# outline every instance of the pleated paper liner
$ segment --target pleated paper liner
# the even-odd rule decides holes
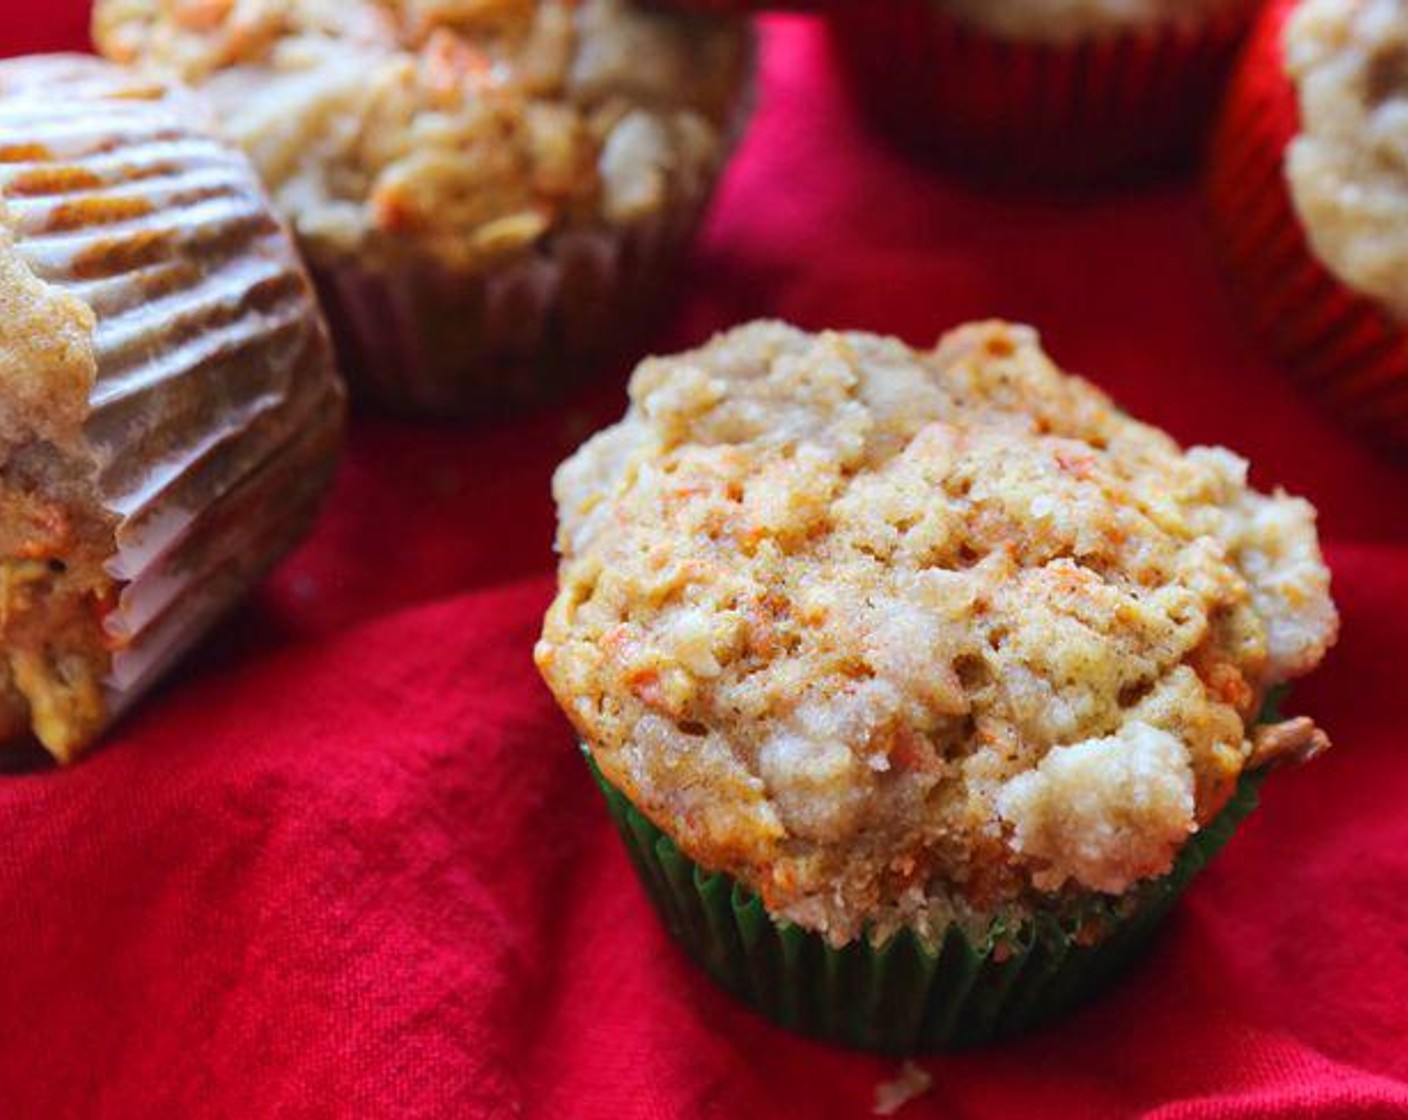
[[[720,151],[709,181],[676,187],[662,212],[634,221],[549,232],[524,255],[482,270],[453,270],[429,260],[375,266],[356,258],[324,259],[310,250],[311,266],[354,400],[394,413],[427,418],[481,415],[547,403],[582,384],[605,364],[623,357],[647,333],[659,309],[670,295],[704,217],[717,182],[742,135],[753,108],[757,45],[749,32],[737,98],[724,125]]]
[[[770,917],[759,898],[726,875],[699,868],[604,778],[587,750],[583,753],[650,899],[674,938],[720,985],[784,1027],[834,1043],[899,1056],[963,1048],[1025,1032],[1059,1016],[1097,993],[1135,961],[1180,895],[1256,805],[1262,773],[1244,775],[1221,815],[1187,842],[1169,874],[1136,888],[1122,905],[1098,903],[1078,922],[1064,924],[1045,915],[1017,928],[996,925],[976,942],[954,925],[936,946],[905,930],[878,946],[863,938],[837,950],[818,934]],[[1094,919],[1110,933],[1092,945],[1077,940],[1077,928]]]
[[[353,261],[313,266],[319,293],[337,342],[340,362],[355,400],[394,414],[427,417],[455,417],[523,408],[553,400],[583,382],[595,366],[607,360],[668,292],[701,218],[706,199],[679,200],[688,210],[621,228],[554,233],[526,256],[486,272],[451,272],[429,261],[380,271]]]
[[[946,13],[934,0],[888,0],[884,3],[838,3],[829,9],[835,50],[867,115],[896,141],[966,173],[1017,185],[1032,181],[1072,185],[1151,178],[1193,165],[1249,20],[1246,7],[1215,14],[1199,25],[1159,27],[1101,36],[1070,44],[1019,40],[998,36]]]
[[[60,57],[0,62],[0,82],[13,92],[0,103],[0,195],[19,257],[36,276],[89,306],[97,322],[91,341],[98,368],[83,427],[91,463],[91,499],[113,523],[112,553],[105,565],[116,597],[103,622],[112,657],[105,699],[109,720],[125,710],[306,531],[333,472],[344,426],[344,396],[310,282],[245,157],[213,139],[189,94],[139,86],[122,71],[92,58]]]
[[[1408,334],[1377,301],[1350,289],[1327,270],[1313,253],[1293,201],[1284,168],[1285,151],[1300,129],[1298,98],[1283,65],[1282,32],[1295,3],[1281,0],[1263,12],[1235,78],[1213,139],[1206,186],[1209,217],[1217,250],[1251,330],[1285,365],[1289,373],[1353,425],[1398,448],[1408,447]]]

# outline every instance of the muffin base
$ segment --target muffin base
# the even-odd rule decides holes
[[[978,941],[953,925],[935,946],[906,929],[875,946],[865,937],[836,949],[818,934],[770,917],[759,898],[727,875],[699,867],[607,781],[584,748],[584,756],[648,896],[674,939],[717,983],[783,1027],[833,1043],[896,1056],[960,1049],[1032,1030],[1097,994],[1135,961],[1181,894],[1256,806],[1264,773],[1244,774],[1235,793],[1218,817],[1187,842],[1169,874],[1138,887],[1134,907],[1122,915],[1103,905],[1097,915],[1114,928],[1096,944],[1081,944],[1077,931],[1046,915],[1014,928],[997,923]]]
[[[1269,7],[1255,30],[1214,135],[1206,185],[1207,210],[1219,255],[1254,333],[1283,362],[1294,379],[1319,394],[1335,411],[1359,428],[1399,448],[1408,447],[1408,332],[1376,301],[1345,286],[1314,256],[1293,201],[1284,168],[1285,150],[1301,127],[1296,92],[1281,63],[1282,31],[1294,4],[1282,1]]]
[[[1159,27],[1068,44],[1002,38],[946,14],[931,0],[891,0],[883,4],[839,4],[831,15],[834,45],[868,116],[890,137],[956,168],[988,179],[1071,184],[1152,177],[1192,165],[1248,23],[1246,12],[1225,12],[1197,28]]]
[[[538,251],[486,272],[456,272],[428,263],[381,270],[350,260],[329,265],[314,263],[312,270],[354,400],[396,413],[425,417],[470,415],[483,410],[520,408],[549,401],[577,383],[622,340],[621,324],[643,317],[667,289],[705,209],[702,201],[685,212],[620,230],[570,231],[550,236]]]

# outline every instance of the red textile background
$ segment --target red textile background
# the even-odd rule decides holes
[[[865,1116],[896,1063],[829,1049],[775,1030],[713,988],[669,945],[633,879],[563,722],[536,676],[529,654],[551,587],[549,470],[580,438],[623,408],[620,376],[553,412],[490,427],[417,427],[361,418],[326,516],[311,539],[195,659],[83,766],[0,781],[0,1116]],[[1345,637],[1324,671],[1295,695],[1338,739],[1328,758],[1272,781],[1263,807],[1180,907],[1150,958],[1116,992],[1042,1035],[975,1053],[924,1061],[935,1088],[902,1115],[1268,1116],[1408,1114],[1408,765],[1400,723],[1400,644],[1408,630],[1408,471],[1356,446],[1256,354],[1228,307],[1188,186],[1075,201],[987,198],[905,162],[865,135],[836,84],[820,29],[800,17],[768,24],[764,95],[756,126],[731,172],[678,312],[659,324],[659,347],[678,347],[755,314],[894,332],[920,344],[965,318],[1001,314],[1039,324],[1056,355],[1186,441],[1227,442],[1255,459],[1257,479],[1309,495],[1322,509]],[[82,42],[81,0],[4,0],[0,47],[6,54]]]

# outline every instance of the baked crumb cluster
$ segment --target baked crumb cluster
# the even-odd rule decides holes
[[[1387,305],[1400,318],[1408,318],[1408,11],[1399,0],[1307,0],[1292,14],[1285,31],[1285,61],[1298,90],[1302,129],[1287,151],[1287,172],[1293,199],[1316,255],[1341,281]]]
[[[109,57],[197,85],[215,101],[225,133],[249,151],[278,204],[314,254],[415,260],[429,253],[449,267],[467,269],[525,250],[553,229],[644,221],[702,197],[722,160],[750,68],[748,35],[737,24],[648,14],[621,0],[99,0],[95,18],[96,41]]]
[[[995,322],[958,329],[930,353],[867,334],[808,334],[773,322],[727,332],[696,352],[643,362],[633,377],[627,417],[590,441],[558,471],[560,588],[535,654],[542,672],[609,779],[703,866],[727,871],[761,893],[771,911],[840,941],[905,923],[926,934],[947,924],[1111,893],[1168,870],[1180,845],[1223,807],[1244,768],[1327,745],[1309,720],[1255,727],[1267,690],[1314,667],[1335,637],[1337,621],[1308,503],[1247,488],[1245,462],[1222,448],[1181,449],[1167,436],[1122,414],[1094,386],[1056,370],[1029,329]]]
[[[939,0],[938,6],[971,23],[994,33],[1016,39],[1067,42],[1095,35],[1118,33],[1171,24],[1193,26],[1228,12],[1250,11],[1250,0]]]

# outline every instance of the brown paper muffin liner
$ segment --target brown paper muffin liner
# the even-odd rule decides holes
[[[340,362],[356,399],[396,413],[423,416],[457,416],[546,402],[578,383],[593,365],[609,358],[666,292],[695,232],[705,205],[701,198],[685,212],[614,230],[570,231],[552,235],[531,255],[483,273],[455,273],[430,263],[377,271],[352,261],[313,267],[319,293],[338,345]]]
[[[1103,36],[1069,44],[1017,40],[998,36],[948,14],[935,0],[888,0],[884,3],[838,3],[830,9],[835,48],[869,117],[892,138],[958,169],[983,177],[1020,183],[1030,180],[1074,184],[1157,176],[1192,164],[1249,21],[1249,9],[1224,12],[1197,26],[1164,26]]]
[[[1188,840],[1168,875],[1140,885],[1120,899],[1094,902],[1079,919],[1062,921],[1046,914],[1019,925],[995,923],[980,937],[953,925],[933,944],[907,929],[878,944],[865,937],[836,949],[820,935],[771,917],[759,898],[728,876],[697,865],[606,780],[585,748],[584,756],[649,898],[675,941],[720,985],[781,1026],[833,1043],[898,1056],[958,1049],[1024,1033],[1058,1017],[1102,991],[1139,957],[1178,898],[1256,805],[1263,772],[1245,774],[1219,817]],[[1092,944],[1079,932],[1094,925],[1106,932]]]
[[[546,403],[585,381],[594,370],[625,351],[649,329],[653,314],[669,295],[705,215],[715,187],[745,129],[753,108],[757,42],[749,35],[744,76],[710,181],[676,193],[662,212],[631,223],[549,232],[529,253],[484,270],[457,271],[431,261],[409,261],[379,266],[353,258],[321,260],[309,253],[312,271],[354,399],[392,412],[419,417],[460,417]]]
[[[115,596],[103,619],[112,664],[105,688],[108,720],[118,717],[303,534],[332,475],[344,428],[345,398],[310,282],[245,157],[211,138],[190,95],[135,84],[118,69],[85,57],[54,57],[0,63],[0,84],[53,90],[50,108],[30,98],[0,102],[0,199],[19,257],[35,276],[89,306],[97,322],[92,338],[97,370],[83,430],[91,466],[74,466],[74,479],[114,528],[107,568]]]
[[[1290,375],[1358,428],[1397,448],[1408,447],[1408,332],[1379,302],[1344,285],[1315,257],[1293,202],[1285,172],[1285,150],[1301,129],[1296,91],[1283,66],[1282,33],[1295,2],[1279,0],[1265,10],[1240,65],[1214,136],[1206,181],[1209,219],[1219,256],[1254,334],[1285,364]]]

